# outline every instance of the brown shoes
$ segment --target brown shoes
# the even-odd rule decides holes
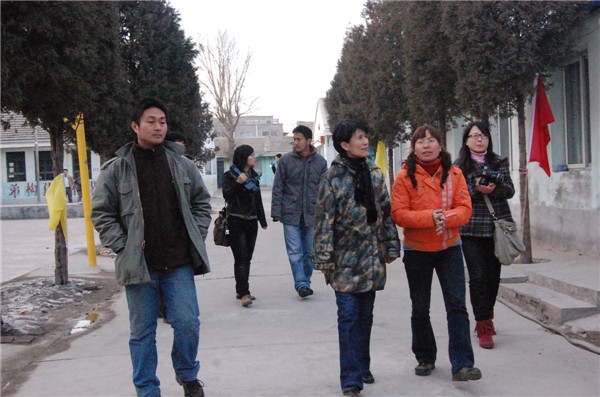
[[[435,364],[429,363],[421,362],[423,363],[419,363],[417,367],[415,367],[415,374],[418,376],[429,376],[435,368]]]
[[[251,295],[245,295],[241,297],[241,304],[246,307],[252,304],[252,299]]]
[[[473,367],[465,367],[457,372],[452,374],[452,381],[462,381],[477,380],[481,379],[482,375],[481,371],[477,368]]]

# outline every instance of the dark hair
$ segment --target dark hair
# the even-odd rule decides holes
[[[474,127],[478,127],[484,135],[488,137],[488,145],[487,152],[485,155],[485,161],[494,169],[496,169],[502,159],[502,157],[494,153],[492,140],[489,128],[487,124],[481,121],[476,121],[468,124],[465,128],[462,139],[462,143],[456,163],[458,167],[462,170],[465,175],[473,171],[474,167],[474,161],[471,157],[470,149],[467,145],[467,140],[468,142],[470,130]]]
[[[166,134],[165,139],[167,141],[175,142],[180,141],[186,143],[187,143],[187,138],[182,134],[178,132],[172,132],[170,131]]]
[[[348,143],[351,139],[356,130],[361,129],[367,134],[369,134],[369,130],[367,125],[364,121],[360,120],[352,119],[346,119],[342,121],[335,127],[332,138],[334,147],[338,153],[342,155],[346,155],[346,150],[341,147],[341,143],[344,142]]]
[[[452,166],[451,155],[443,146],[440,132],[434,127],[430,125],[423,125],[416,129],[411,136],[411,151],[405,162],[408,168],[408,175],[410,178],[413,186],[416,190],[417,184],[416,179],[414,175],[416,170],[417,158],[414,152],[416,141],[425,137],[428,130],[431,136],[432,137],[437,140],[441,148],[440,154],[442,169],[442,176],[440,186],[443,186],[446,181],[449,174],[449,170]]]
[[[281,158],[282,156],[282,154],[280,153],[278,153],[274,156],[277,158]]]
[[[131,115],[131,121],[139,125],[141,117],[146,110],[150,108],[157,108],[163,111],[168,120],[168,111],[166,106],[163,102],[158,99],[154,98],[143,98],[133,109]]]
[[[312,131],[311,129],[303,125],[298,125],[297,128],[296,126],[292,132],[293,133],[302,133],[306,140],[307,139],[312,139],[313,136]]]
[[[248,157],[254,153],[254,149],[249,145],[240,145],[234,150],[233,157],[233,164],[243,171],[243,169],[247,163]]]

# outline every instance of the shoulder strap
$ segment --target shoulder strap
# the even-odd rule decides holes
[[[495,212],[492,204],[487,194],[484,194],[483,196],[489,211],[493,219],[496,220]]]

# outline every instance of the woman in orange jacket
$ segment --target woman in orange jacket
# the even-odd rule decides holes
[[[392,208],[391,215],[396,224],[404,229],[404,262],[408,280],[412,305],[411,325],[412,331],[412,349],[418,363],[414,373],[419,376],[428,376],[434,370],[437,356],[437,347],[429,314],[433,271],[437,274],[442,290],[447,314],[452,381],[479,380],[482,372],[474,366],[474,357],[470,337],[470,326],[465,300],[465,279],[463,259],[460,244],[459,226],[468,223],[472,211],[470,195],[464,176],[459,168],[452,166],[451,156],[442,146],[440,133],[432,126],[425,125],[418,128],[411,137],[411,152],[395,180],[392,190]]]

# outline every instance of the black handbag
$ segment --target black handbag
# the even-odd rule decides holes
[[[218,217],[216,218],[214,222],[213,237],[215,245],[220,246],[228,247],[229,243],[228,239],[229,231],[227,219],[228,217],[226,205],[219,213]]]

